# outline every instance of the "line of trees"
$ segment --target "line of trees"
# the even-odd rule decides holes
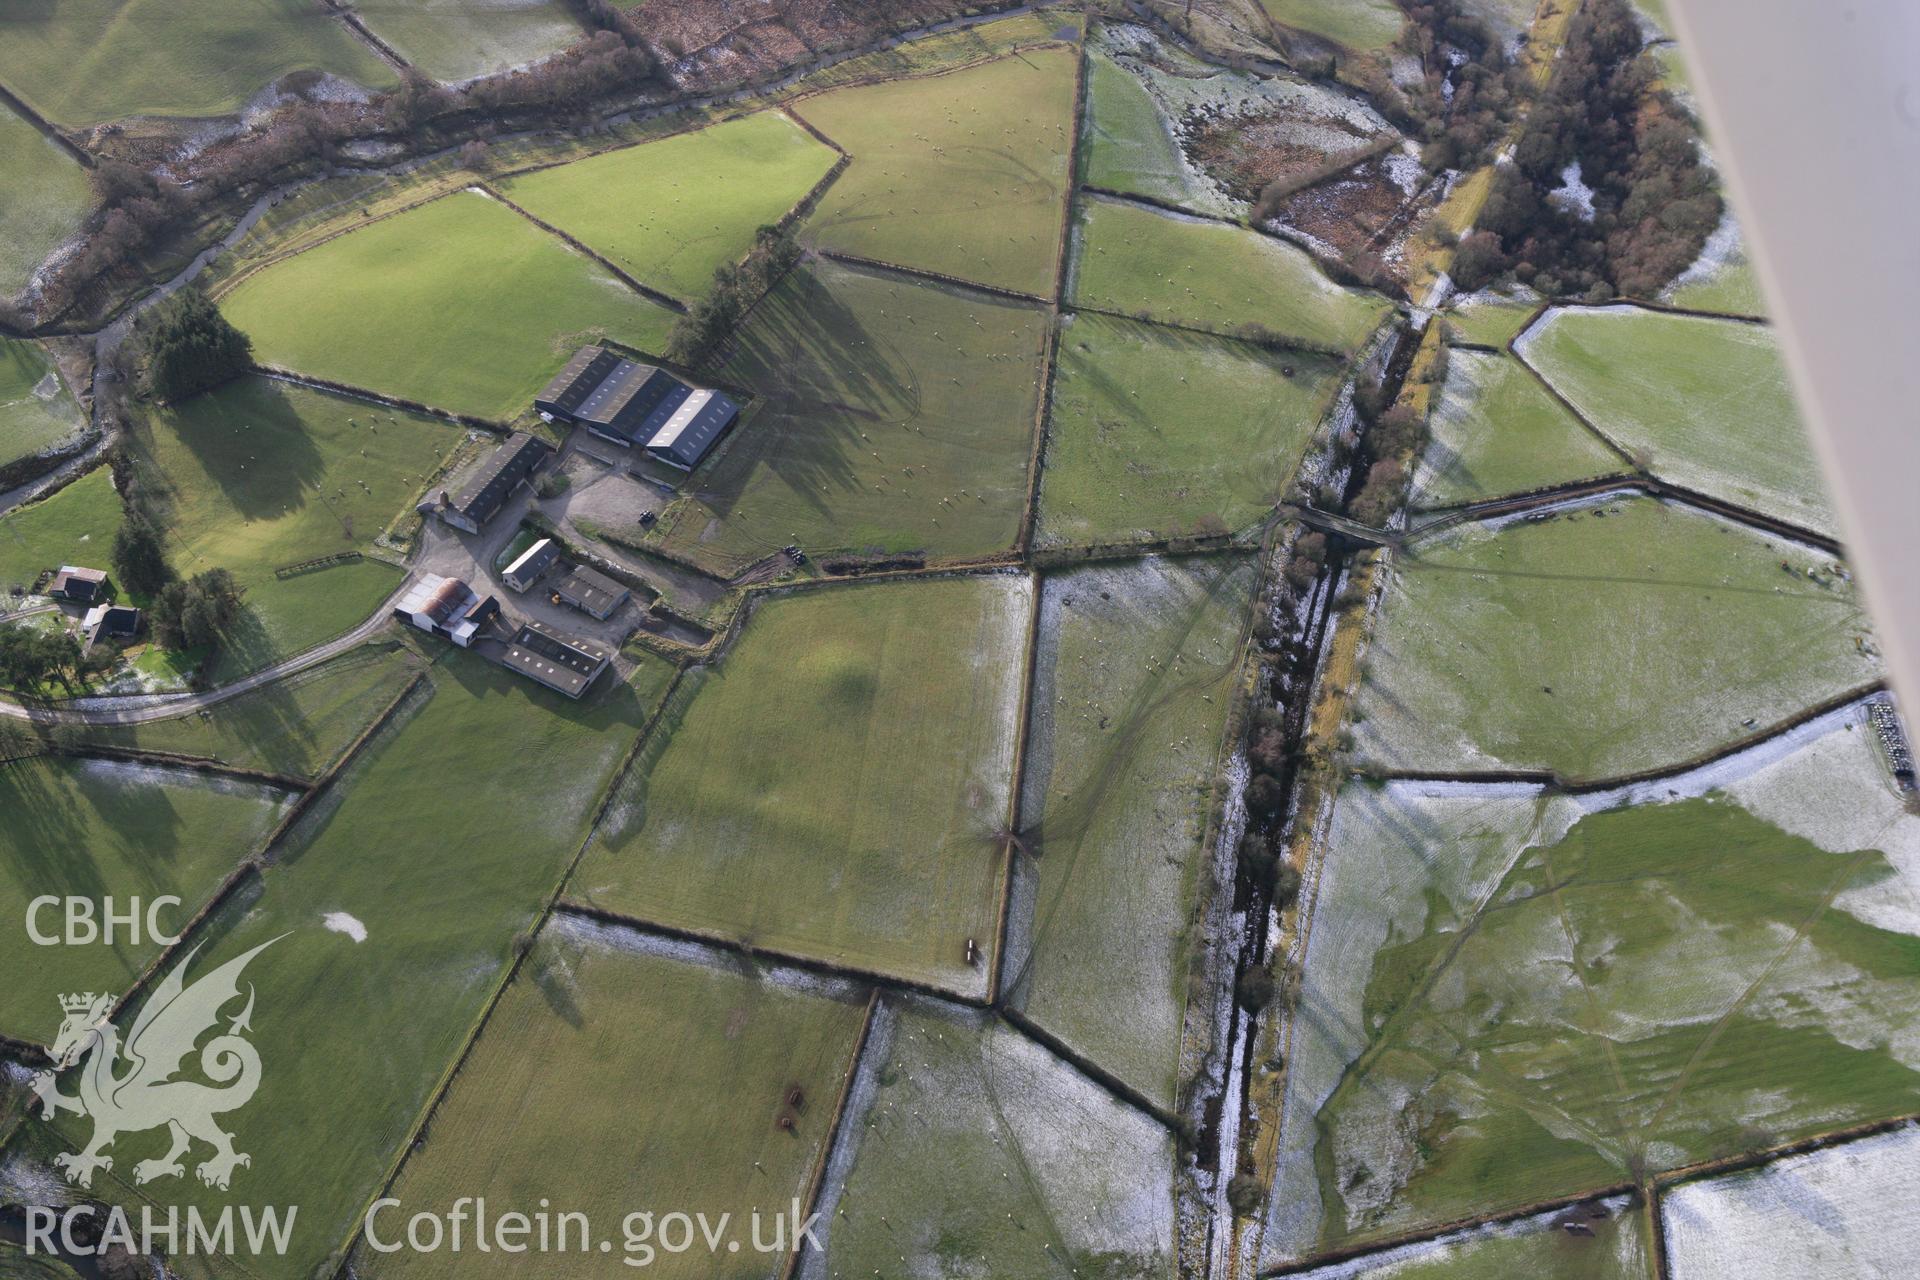
[[[675,323],[669,338],[667,356],[685,367],[696,367],[711,356],[747,311],[766,291],[800,260],[802,252],[792,230],[766,224],[758,229],[754,247],[740,264],[724,264],[715,271],[711,290]]]
[[[1605,301],[1617,295],[1652,296],[1695,260],[1722,216],[1724,203],[1702,158],[1695,123],[1657,81],[1661,72],[1643,50],[1643,32],[1626,0],[1590,0],[1574,19],[1551,86],[1531,114],[1510,166],[1502,167],[1473,233],[1459,244],[1452,275],[1463,288],[1473,289],[1509,276],[1549,296]],[[1564,197],[1552,197],[1575,162],[1590,195],[1591,213]]]
[[[125,512],[111,552],[114,581],[128,592],[148,601],[147,620],[153,636],[166,648],[185,649],[216,645],[240,613],[243,593],[233,575],[224,568],[211,569],[182,580],[166,558],[160,517],[143,468],[122,444],[109,457]]]

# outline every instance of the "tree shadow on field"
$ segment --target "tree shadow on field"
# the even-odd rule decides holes
[[[816,268],[801,267],[764,300],[742,332],[726,371],[767,396],[752,449],[734,454],[750,466],[728,476],[726,487],[701,496],[724,518],[742,495],[753,464],[764,463],[826,519],[835,517],[829,495],[861,489],[858,458],[873,446],[859,437],[868,426],[897,427],[921,415],[921,391],[900,354],[879,322],[906,324],[913,286],[904,284],[896,316],[885,317],[855,309]]]
[[[0,862],[27,896],[50,895],[101,898],[108,889],[96,863],[76,791],[68,789],[58,772],[64,767],[58,760],[42,758],[0,764],[0,814],[4,814],[7,852]]]
[[[249,376],[196,396],[157,417],[154,429],[170,431],[193,455],[226,503],[245,520],[278,519],[299,508],[324,477],[326,463],[283,385],[265,377]],[[177,495],[180,477],[169,477],[169,486]]]

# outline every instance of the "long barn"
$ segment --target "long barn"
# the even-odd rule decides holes
[[[644,448],[650,455],[675,468],[692,471],[738,419],[739,405],[722,392],[693,387],[662,368],[620,357],[600,346],[583,347],[534,399],[535,408],[549,419],[576,424],[619,445]]]

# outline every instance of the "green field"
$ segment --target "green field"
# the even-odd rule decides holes
[[[1497,531],[1479,525],[1446,534],[1397,559],[1358,701],[1360,754],[1375,766],[1426,771],[1529,767],[1576,779],[1607,777],[1691,759],[1772,723],[1882,675],[1879,662],[1856,644],[1870,625],[1851,587],[1831,574],[1831,558],[1679,506],[1640,497]]]
[[[1088,53],[1088,111],[1083,134],[1084,182],[1094,186],[1196,207],[1208,212],[1226,212],[1218,199],[1200,199],[1194,172],[1184,157],[1161,110],[1139,80],[1102,52]]]
[[[1049,47],[944,75],[837,90],[801,101],[795,110],[856,159],[822,200],[807,237],[820,247],[1041,296],[1051,296],[1071,167],[1070,146],[1077,52]]]
[[[593,263],[489,197],[463,191],[342,236],[247,277],[222,300],[228,318],[252,337],[257,360],[455,411],[506,421],[529,409],[532,397],[581,344],[605,337],[646,350],[661,350],[674,313],[635,294]]]
[[[46,257],[77,229],[95,200],[84,168],[28,121],[0,104],[0,171],[8,175],[4,192],[0,192],[0,298],[23,290]],[[11,21],[0,16],[0,29],[11,35]],[[0,461],[4,461],[5,445],[0,442]],[[6,399],[4,385],[0,383],[0,400]],[[4,378],[4,361],[0,359],[0,379]],[[0,49],[0,65],[7,54]]]
[[[1468,296],[1454,303],[1443,315],[1454,341],[1472,345],[1503,348],[1522,330],[1538,308],[1538,302],[1522,299],[1509,299],[1485,293]]]
[[[668,549],[729,574],[793,542],[817,557],[832,553],[915,552],[946,558],[990,555],[1013,546],[1025,504],[1046,318],[1038,311],[819,262],[794,273],[754,311],[718,376],[753,389],[757,400],[720,450],[661,518],[658,535]]]
[[[278,937],[245,971],[258,993],[253,1040],[267,1069],[249,1107],[222,1118],[254,1163],[234,1175],[234,1194],[301,1208],[287,1255],[244,1258],[250,1275],[291,1280],[338,1269],[331,1253],[345,1243],[469,1035],[515,952],[585,838],[595,806],[650,710],[630,687],[605,684],[588,702],[572,703],[477,657],[451,648],[434,668],[433,692],[380,734],[344,773],[335,792],[304,814],[254,891],[207,922],[195,974]],[[147,1156],[147,1139],[123,1137],[113,1172],[94,1178],[96,1197],[211,1207],[231,1199],[189,1177],[131,1188],[132,1155]],[[28,1148],[45,1151],[49,1127],[34,1126]]]
[[[754,1253],[749,1223],[756,1208],[768,1219],[808,1193],[811,1170],[825,1141],[865,1015],[865,995],[716,964],[711,956],[647,950],[644,936],[562,919],[548,928],[491,1019],[434,1122],[428,1144],[412,1155],[392,1193],[403,1205],[446,1206],[463,1196],[485,1196],[491,1213],[537,1213],[545,1204],[588,1215],[598,1239],[612,1237],[623,1261],[646,1262],[645,1274],[686,1277],[768,1274],[784,1259]],[[627,1214],[647,1207],[737,1221],[747,1262],[727,1272],[703,1245],[685,1254],[627,1252],[620,1225]],[[355,1253],[358,1273],[383,1277],[522,1275],[526,1258],[399,1252],[386,1257],[364,1245]],[[576,1249],[542,1255],[541,1276],[596,1277],[610,1274],[606,1257]],[[401,1239],[406,1212],[400,1210],[378,1220],[383,1243]],[[797,1111],[785,1102],[794,1086],[804,1095]],[[794,1120],[791,1133],[776,1126],[782,1114]]]
[[[461,81],[537,61],[585,37],[586,33],[562,0],[356,0],[354,7],[371,29],[414,65],[440,81]]]
[[[1356,53],[1383,50],[1394,44],[1406,22],[1404,13],[1390,0],[1261,0],[1261,4],[1273,22],[1323,37]]]
[[[1650,786],[1637,807],[1618,795],[1583,802],[1545,792],[1421,791],[1420,784],[1350,785],[1339,799],[1315,909],[1305,1000],[1317,1016],[1296,1034],[1335,1041],[1330,1062],[1296,1084],[1315,1133],[1277,1194],[1322,1207],[1321,1243],[1386,1234],[1628,1180],[1637,1165],[1665,1170],[1865,1120],[1910,1112],[1920,1100],[1920,1057],[1907,1034],[1920,1007],[1910,855],[1916,824],[1876,762],[1866,728],[1854,725],[1703,798]],[[1296,1042],[1294,1070],[1317,1050]]]
[[[1131,205],[1096,199],[1084,201],[1079,212],[1071,297],[1080,306],[1150,318],[1219,333],[1232,333],[1246,325],[1259,325],[1303,344],[1348,352],[1359,346],[1386,315],[1389,303],[1383,296],[1341,288],[1326,277],[1305,252],[1283,241],[1233,226],[1171,215]]]
[[[367,549],[390,521],[420,496],[427,481],[464,435],[447,422],[259,377],[247,377],[155,414],[135,431],[136,445],[152,462],[165,507],[170,559],[182,577],[220,566],[232,572],[245,592],[244,611],[222,646],[215,678],[231,677],[309,648],[362,622],[399,586],[403,574],[392,566],[372,559],[350,562],[280,580],[275,570],[331,554]]]
[[[1507,355],[1455,350],[1449,355],[1447,380],[1429,421],[1430,444],[1415,477],[1415,507],[1451,506],[1630,470],[1630,464],[1609,448],[1539,384],[1525,367]]]
[[[60,726],[30,729],[0,720],[0,755],[14,744],[42,736],[59,746],[104,746],[215,760],[231,765],[306,778],[317,778],[402,691],[421,666],[402,645],[390,642],[370,644],[218,704],[214,710],[128,725]]]
[[[1002,1023],[942,1015],[910,1001],[889,1010],[871,1051],[881,1063],[865,1116],[855,1112],[851,1169],[830,1169],[827,1205],[825,1245],[829,1268],[849,1277],[1098,1277],[1102,1280],[1143,1280],[1172,1274],[1174,1153],[1168,1133]]]
[[[1603,1202],[1402,1247],[1299,1273],[1301,1280],[1492,1280],[1497,1277],[1523,1277],[1527,1280],[1652,1280],[1641,1208],[1623,1196]],[[1564,1229],[1567,1222],[1584,1226],[1590,1234],[1577,1236]]]
[[[778,222],[835,164],[836,155],[779,112],[763,112],[699,130],[502,180],[500,191],[533,214],[569,233],[650,286],[690,301],[706,294],[717,267],[739,260],[750,250],[758,227]]]
[[[619,814],[591,850],[567,891],[572,899],[668,926],[695,929],[775,951],[888,973],[978,996],[985,992],[986,962],[966,963],[968,938],[985,954],[994,937],[1023,670],[1030,590],[1021,576],[996,575],[842,587],[773,597],[755,608],[742,633],[629,782]]]
[[[397,75],[325,7],[302,0],[197,0],[184,6],[173,0],[61,0],[8,6],[0,48],[0,81],[58,124],[76,127],[138,115],[211,116],[231,114],[278,78],[297,71],[324,71],[371,88],[390,87]]]
[[[30,588],[42,569],[57,569],[65,563],[110,570],[111,547],[123,513],[108,467],[101,466],[47,498],[0,516],[0,592],[17,585]]]
[[[1241,634],[1256,576],[1251,560],[1179,559],[1085,568],[1049,577],[1045,583],[1021,811],[1034,893],[1016,895],[1026,907],[1013,918],[1006,986],[1028,1017],[1162,1106],[1175,1105],[1183,1013],[1187,1005],[1192,926],[1210,852],[1202,847],[1226,713],[1236,685]]]
[[[26,341],[0,338],[0,466],[31,456],[75,434],[85,425],[84,415],[55,370],[52,359],[37,345]]]
[[[76,991],[123,993],[163,949],[143,932],[137,944],[117,933],[113,943],[43,947],[32,942],[26,927],[29,902],[43,895],[91,898],[98,918],[110,896],[116,911],[124,914],[135,896],[145,905],[162,894],[179,897],[183,905],[163,908],[155,920],[163,930],[177,930],[210,898],[223,880],[255,850],[292,797],[286,792],[250,783],[204,777],[193,772],[70,758],[35,757],[0,763],[0,909],[12,925],[0,934],[0,966],[14,977],[0,987],[0,1033],[29,1043],[50,1043],[63,1021],[58,996]],[[60,907],[40,911],[36,924],[43,933],[62,934]]]
[[[1834,517],[1771,330],[1765,326],[1620,307],[1558,309],[1527,335],[1521,352],[1584,416],[1624,448],[1644,454],[1655,473],[1671,481],[1821,532],[1835,532]]]
[[[1038,540],[1042,544],[1083,544],[1239,530],[1264,518],[1287,486],[1340,385],[1344,368],[1333,359],[1306,352],[1271,352],[1237,343],[1083,312],[1061,334],[1041,487]]]

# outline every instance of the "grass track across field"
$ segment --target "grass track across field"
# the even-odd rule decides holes
[[[1075,90],[1075,51],[1047,47],[937,76],[832,91],[800,101],[796,111],[855,158],[827,194],[803,233],[819,247],[1039,296],[1050,296],[1071,166],[1069,148]]]
[[[866,1016],[862,990],[765,973],[694,948],[658,944],[626,930],[560,917],[548,927],[491,1018],[434,1120],[426,1146],[412,1155],[391,1193],[405,1205],[449,1205],[461,1196],[485,1196],[490,1213],[558,1211],[587,1214],[597,1235],[624,1249],[620,1224],[633,1211],[704,1213],[710,1224],[729,1214],[751,1266],[730,1274],[771,1274],[781,1260],[752,1251],[751,1217],[759,1210],[764,1245],[775,1240],[771,1221],[804,1195]],[[404,1251],[387,1257],[361,1247],[357,1264],[363,1273],[399,1277],[522,1275],[526,1258]],[[656,1239],[647,1275],[714,1277],[716,1262],[703,1245],[686,1254],[667,1253]],[[606,1276],[606,1257],[574,1249],[544,1254],[539,1272],[557,1278]],[[403,1229],[406,1210],[384,1213],[377,1227],[389,1239]],[[794,1087],[802,1092],[798,1110],[785,1101]],[[794,1122],[791,1133],[777,1126],[783,1114]]]
[[[1236,530],[1265,517],[1295,472],[1338,387],[1344,368],[1335,360],[1309,352],[1269,352],[1250,345],[1082,312],[1061,331],[1041,487],[1038,541],[1041,545],[1118,541]]]
[[[1241,228],[1108,200],[1083,200],[1077,219],[1071,299],[1077,305],[1227,334],[1254,323],[1303,344],[1343,351],[1356,349],[1384,318],[1390,306],[1383,296],[1346,289],[1329,280],[1307,253],[1286,242]]]
[[[145,906],[161,895],[177,896],[183,905],[161,908],[156,920],[163,931],[179,929],[256,847],[293,797],[269,787],[186,771],[90,760],[39,756],[0,765],[0,909],[12,925],[0,933],[0,966],[10,977],[0,988],[0,1034],[32,1043],[50,1043],[63,1018],[58,996],[83,991],[124,993],[163,950],[143,932],[138,942],[126,939],[124,924],[113,942],[46,947],[34,944],[27,932],[29,902],[44,895],[89,899],[99,924],[108,896],[122,915],[135,897]],[[41,910],[34,921],[44,934],[63,934],[61,906]]]
[[[517,204],[579,239],[645,284],[683,299],[697,299],[711,287],[714,269],[742,258],[751,249],[757,227],[777,222],[829,171],[837,157],[780,112],[763,112],[708,128],[501,180],[500,191]]]
[[[393,86],[397,74],[322,5],[305,0],[105,0],[60,0],[12,5],[0,41],[0,80],[54,122],[75,128],[134,115],[207,116],[231,114],[274,81],[295,71],[324,71],[376,90]]]
[[[778,596],[758,604],[737,641],[703,682],[645,768],[635,768],[607,827],[569,886],[569,898],[626,915],[981,997],[992,943],[1004,861],[1001,833],[1007,819],[1030,596],[1027,580],[1015,574],[854,585]],[[975,966],[965,960],[969,937],[983,954]]]
[[[1015,543],[1028,489],[1028,460],[1036,419],[1045,319],[1040,310],[822,261],[792,273],[748,318],[719,377],[755,390],[757,401],[659,524],[665,548],[728,574],[793,542],[817,558],[836,553],[911,552],[952,559],[1003,553]]]
[[[439,1081],[460,1053],[514,955],[517,938],[532,926],[582,842],[598,800],[650,711],[632,686],[602,682],[596,695],[575,704],[468,653],[446,649],[427,689],[371,741],[283,841],[260,880],[217,912],[195,936],[197,974],[279,936],[245,971],[259,995],[252,1036],[266,1069],[251,1105],[223,1119],[254,1164],[236,1174],[234,1193],[301,1207],[288,1253],[245,1258],[247,1271],[266,1280],[302,1280],[320,1269],[358,1226],[362,1208],[384,1182]],[[151,1137],[121,1139],[114,1172],[95,1179],[94,1194],[118,1202],[199,1205],[203,1212],[233,1200],[189,1177],[131,1187],[132,1166]],[[39,1126],[27,1145],[40,1152],[69,1135]]]
[[[1030,920],[1017,916],[1010,937],[1013,999],[1037,1024],[1165,1108],[1174,1107],[1194,914],[1209,852],[1202,847],[1221,735],[1238,670],[1239,642],[1256,574],[1251,561],[1184,558],[1089,567],[1051,576],[1044,583],[1021,813],[1025,843],[1036,859],[1024,871],[1034,882]]]
[[[1502,531],[1474,525],[1423,543],[1396,559],[1358,700],[1358,754],[1376,767],[1432,772],[1490,769],[1547,769],[1567,779],[1606,778],[1685,761],[1750,735],[1746,721],[1768,726],[1882,675],[1878,659],[1855,642],[1869,635],[1867,618],[1851,587],[1831,573],[1832,558],[1686,508],[1649,498],[1613,499],[1536,523],[1509,523]]]
[[[230,319],[253,338],[259,361],[472,415],[506,421],[529,409],[532,397],[579,345],[604,337],[645,350],[661,350],[674,317],[500,203],[474,192],[459,192],[327,242],[247,277],[221,303]]]

